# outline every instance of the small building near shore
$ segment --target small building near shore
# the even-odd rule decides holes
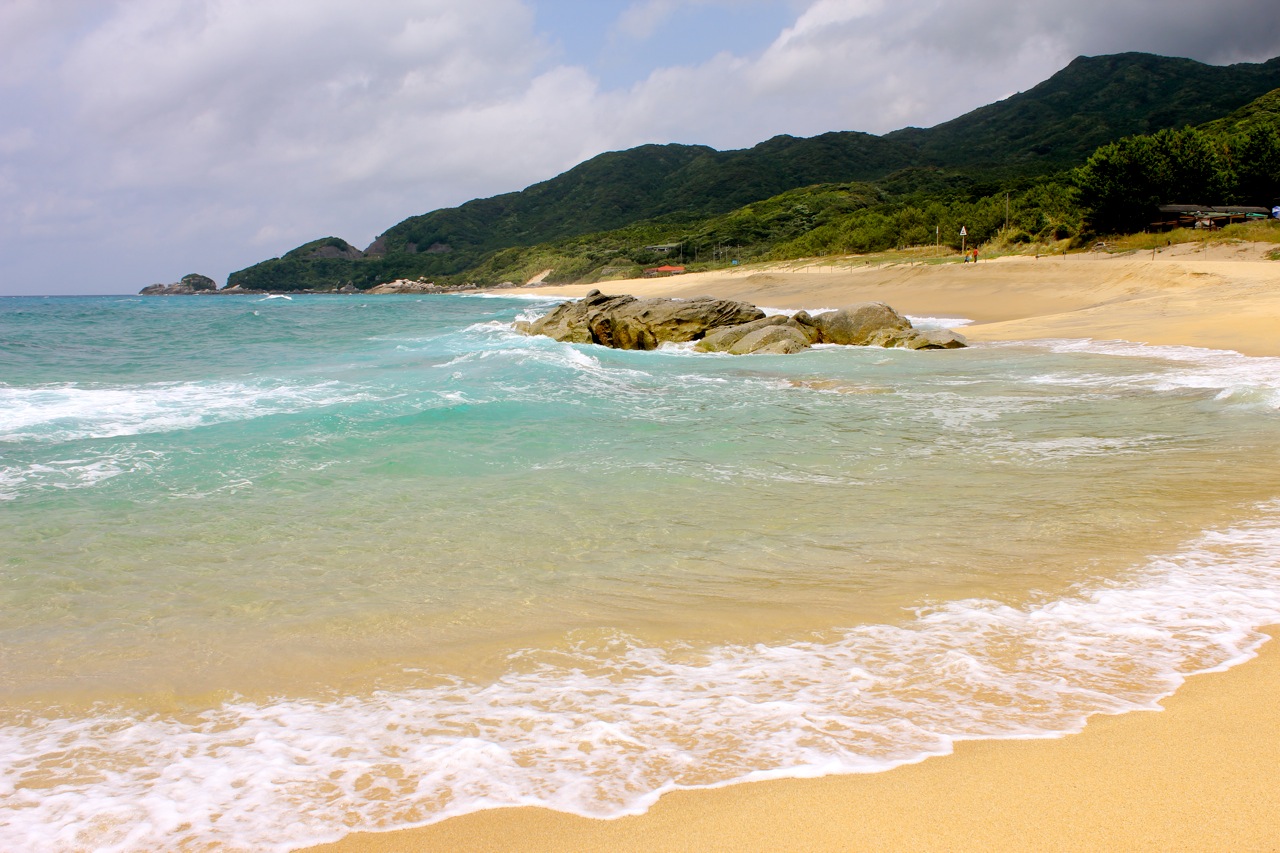
[[[662,277],[683,274],[687,269],[683,266],[664,265],[657,267],[644,269],[644,273],[645,277]]]
[[[1215,206],[1199,205],[1168,204],[1160,206],[1157,219],[1151,223],[1150,230],[1166,231],[1178,228],[1216,229],[1235,223],[1269,218],[1272,212],[1263,207],[1219,205]]]

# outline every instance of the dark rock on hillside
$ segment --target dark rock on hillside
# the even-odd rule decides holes
[[[365,253],[340,238],[332,237],[325,237],[303,245],[286,254],[285,257],[304,261],[339,260],[353,261],[363,258]]]
[[[205,276],[195,273],[184,276],[178,283],[162,284],[153,284],[142,289],[139,295],[189,295],[213,293],[217,292],[217,285],[215,281]]]
[[[349,247],[345,249],[334,246],[322,246],[312,251],[307,257],[307,259],[342,259],[354,260],[363,257],[363,253],[353,247]]]
[[[597,344],[622,349],[652,350],[664,342],[696,342],[698,351],[736,354],[792,354],[819,343],[929,349],[966,347],[965,338],[948,330],[915,330],[907,319],[883,303],[862,303],[815,317],[802,311],[793,316],[764,316],[763,311],[745,303],[706,297],[689,300],[608,296],[594,289],[582,301],[565,303],[537,321],[515,323],[515,327],[526,334],[547,336],[563,342]]]

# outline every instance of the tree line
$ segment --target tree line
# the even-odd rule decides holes
[[[1129,137],[1100,147],[1076,173],[1075,182],[1079,191],[1079,205],[1085,210],[1089,227],[1100,233],[1143,231],[1160,204],[1231,205],[1270,207],[1280,201],[1280,126],[1274,120],[1257,122],[1243,130],[1225,133],[1214,129],[1185,128]]]

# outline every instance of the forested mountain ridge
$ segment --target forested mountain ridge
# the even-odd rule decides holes
[[[1080,57],[1038,86],[926,130],[908,128],[887,134],[884,138],[910,146],[924,164],[951,168],[1003,164],[1038,174],[1078,164],[1101,145],[1123,137],[1210,122],[1280,86],[1280,57],[1265,63],[1211,66],[1193,60],[1138,53],[1125,53],[1095,57]]]
[[[599,155],[556,177],[523,190],[411,217],[387,230],[365,253],[334,237],[313,241],[283,256],[231,274],[227,284],[266,290],[333,289],[349,283],[361,289],[399,278],[457,278],[482,270],[495,271],[494,257],[504,251],[626,228],[646,222],[693,223],[805,186],[868,181],[904,192],[956,183],[997,182],[1046,175],[1080,164],[1099,146],[1128,135],[1203,123],[1242,107],[1280,85],[1280,57],[1264,63],[1212,66],[1190,60],[1129,53],[1099,57],[1081,57],[1036,87],[929,129],[907,128],[881,137],[858,132],[833,132],[805,139],[781,135],[749,149],[721,152],[704,146],[650,145]]]

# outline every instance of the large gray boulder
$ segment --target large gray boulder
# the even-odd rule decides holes
[[[967,341],[963,336],[953,331],[944,329],[932,330],[921,330],[910,328],[904,330],[894,329],[883,329],[871,337],[868,345],[889,348],[904,348],[916,350],[927,349],[943,349],[962,348],[967,346]]]
[[[412,294],[435,293],[442,292],[444,288],[432,282],[400,279],[390,282],[379,284],[367,290],[366,293],[375,295],[392,294]]]
[[[809,348],[810,344],[804,333],[790,324],[782,324],[757,329],[744,336],[727,351],[733,355],[751,354],[791,354]]]
[[[544,317],[532,322],[517,322],[516,328],[530,335],[545,335],[561,341],[580,343],[593,343],[620,349],[651,350],[666,342],[682,343],[702,339],[710,330],[745,323],[764,317],[762,310],[746,303],[703,297],[688,300],[668,299],[640,299],[630,296],[607,296],[594,289],[581,300],[563,304]]]
[[[758,330],[786,325],[791,321],[784,315],[776,315],[736,325],[716,329],[709,332],[698,342],[695,348],[703,352],[729,352],[741,339]]]
[[[888,305],[878,302],[864,302],[815,316],[812,320],[819,330],[821,343],[862,346],[871,344],[877,334],[889,330],[902,332],[912,328],[908,320]]]
[[[818,331],[815,326],[800,321],[809,317],[801,311],[802,317],[771,316],[743,324],[714,330],[697,343],[695,348],[704,352],[723,352],[733,354],[789,354],[805,349],[818,340]]]
[[[736,354],[787,354],[801,351],[817,343],[923,349],[966,347],[965,338],[948,330],[915,330],[907,319],[883,303],[861,303],[814,317],[802,311],[792,316],[764,316],[763,311],[745,303],[704,297],[695,299],[640,299],[630,296],[607,296],[594,289],[580,301],[564,303],[537,321],[518,321],[515,328],[529,335],[546,335],[562,342],[598,344],[615,348],[649,350],[665,342],[696,342],[698,351]]]
[[[546,315],[534,321],[517,321],[514,328],[529,335],[543,335],[563,342],[589,344],[598,342],[593,339],[590,323],[592,318],[604,314],[616,307],[636,300],[630,296],[605,296],[597,290],[593,290],[579,301],[562,303]]]
[[[938,329],[934,330],[912,330],[915,334],[901,345],[911,349],[950,349],[967,347],[967,340],[963,335],[948,329]]]
[[[812,317],[806,311],[800,310],[791,317],[791,324],[806,336],[807,341],[811,344],[817,343],[821,341],[822,337],[821,329],[817,324],[816,318]]]

